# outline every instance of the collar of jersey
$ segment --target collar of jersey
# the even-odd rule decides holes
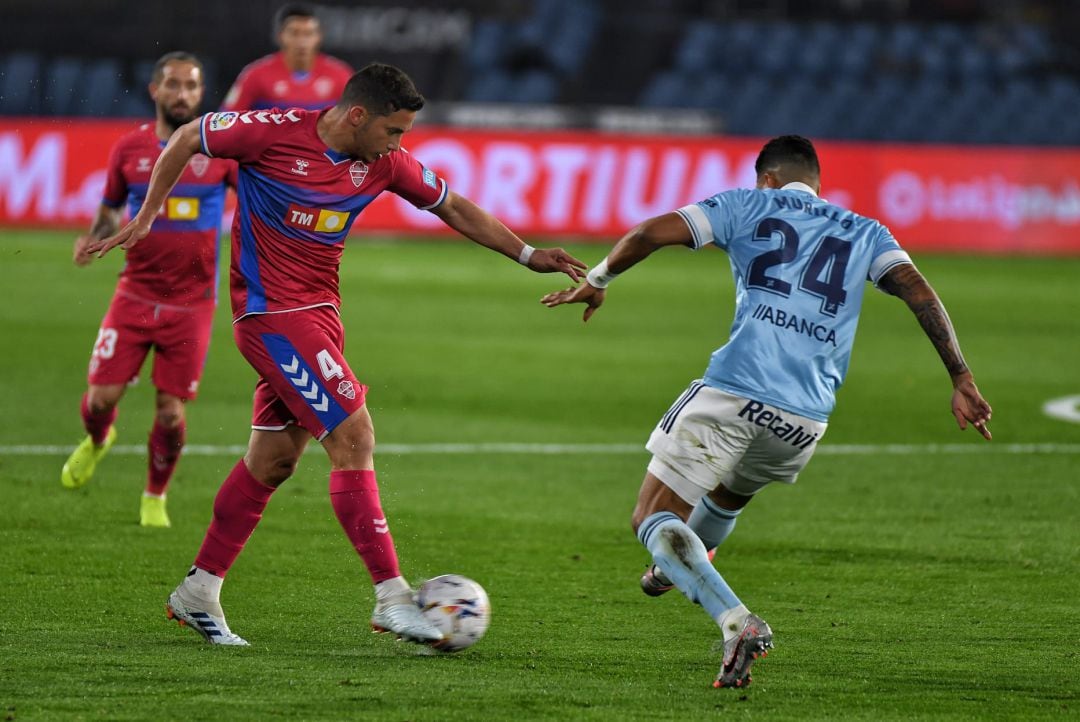
[[[799,182],[790,182],[782,187],[781,190],[792,190],[810,193],[816,197],[817,195],[813,189],[805,183]]]
[[[353,159],[350,155],[338,152],[328,147],[327,147],[323,154],[335,165]]]

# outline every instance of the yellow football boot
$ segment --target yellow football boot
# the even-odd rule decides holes
[[[88,435],[75,449],[62,467],[61,480],[64,487],[71,489],[80,488],[90,480],[95,470],[97,464],[105,455],[113,445],[117,437],[117,432],[114,425],[109,430],[102,446],[96,446]]]
[[[152,496],[145,494],[141,497],[140,516],[140,525],[144,527],[152,527],[167,528],[172,526],[166,510],[166,501],[165,497]]]

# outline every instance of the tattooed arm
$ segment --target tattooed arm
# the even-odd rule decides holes
[[[102,203],[97,211],[89,233],[81,235],[75,241],[73,252],[73,262],[78,266],[84,266],[92,262],[93,254],[87,253],[86,248],[89,242],[103,239],[111,236],[119,231],[122,208],[114,208]]]
[[[971,373],[962,355],[951,320],[936,293],[914,265],[905,263],[892,268],[879,280],[879,287],[904,301],[915,315],[924,331],[933,344],[951,377],[954,389],[952,400],[952,412],[962,430],[970,423],[988,440],[992,438],[986,425],[991,417],[991,407],[979,393]]]

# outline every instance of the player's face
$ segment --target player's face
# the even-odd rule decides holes
[[[150,84],[150,93],[162,118],[173,128],[177,128],[193,119],[196,115],[202,99],[204,89],[202,73],[198,66],[185,62],[170,62],[164,66],[161,79],[157,82]]]
[[[291,61],[306,64],[312,61],[318,50],[321,40],[321,34],[318,19],[310,17],[294,17],[287,20],[281,30],[278,37],[280,48]]]
[[[412,128],[416,112],[402,109],[385,116],[364,114],[358,121],[353,134],[353,146],[350,155],[369,163],[390,152],[400,148],[403,135]],[[360,110],[354,107],[353,112]]]

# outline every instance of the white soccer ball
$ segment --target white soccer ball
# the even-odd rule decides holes
[[[462,650],[474,644],[485,634],[490,622],[490,602],[484,589],[474,580],[454,573],[435,577],[423,583],[416,594],[416,602],[425,618],[444,634],[444,640],[435,646],[441,651],[454,652]]]

